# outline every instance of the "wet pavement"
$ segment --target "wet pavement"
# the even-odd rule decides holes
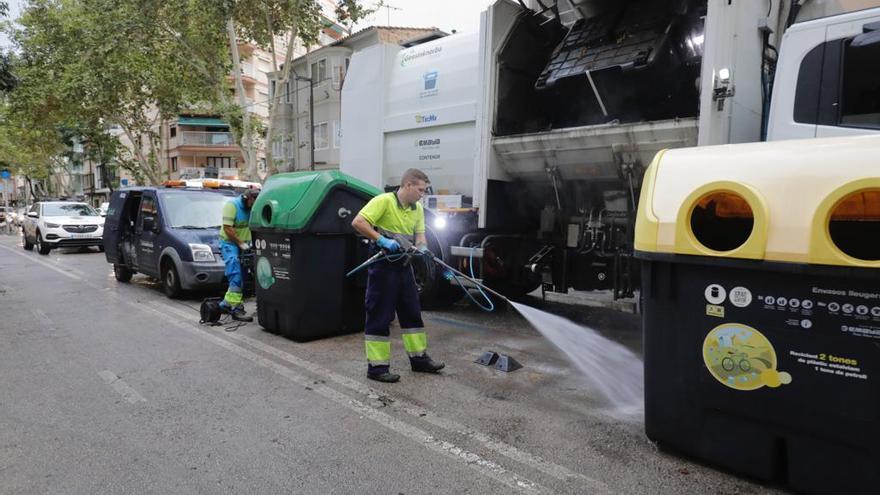
[[[102,253],[61,250],[43,256],[22,250],[15,236],[0,236],[0,373],[0,490],[4,493],[352,493],[490,493],[498,490],[529,493],[760,494],[778,491],[658,449],[644,436],[641,412],[617,415],[566,358],[513,310],[486,313],[463,302],[450,310],[424,312],[431,356],[448,364],[441,376],[415,374],[408,370],[399,331],[393,330],[393,370],[403,375],[398,384],[380,384],[366,380],[362,336],[353,334],[300,344],[262,331],[257,323],[233,327],[198,325],[200,293],[177,300],[166,299],[157,283],[137,274],[129,285],[117,282]],[[526,303],[591,327],[642,356],[638,315],[601,308],[542,301],[532,296]],[[524,365],[509,374],[472,362],[487,350],[508,354]]]

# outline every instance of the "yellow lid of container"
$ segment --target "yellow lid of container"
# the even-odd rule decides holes
[[[880,267],[880,140],[879,135],[798,140],[663,150],[656,155],[643,180],[636,229],[635,247],[636,251],[860,267]]]

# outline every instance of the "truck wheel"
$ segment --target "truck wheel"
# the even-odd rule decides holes
[[[172,261],[166,261],[162,266],[162,282],[163,290],[166,296],[173,299],[179,297],[182,291],[180,285],[178,273]]]
[[[22,233],[22,245],[23,249],[29,251],[33,250],[34,246],[34,244],[30,242],[29,241],[25,232],[23,230]]]
[[[442,276],[443,268],[430,261],[418,258],[413,260],[413,270],[417,287],[419,292],[420,302],[423,309],[441,309],[449,307],[464,297],[466,293],[459,287],[448,283]]]
[[[44,242],[42,238],[41,233],[37,230],[36,235],[35,246],[40,255],[47,255],[51,252],[51,247]]]
[[[128,268],[122,265],[118,264],[113,264],[114,273],[116,280],[125,283],[129,282],[133,276],[133,272]]]

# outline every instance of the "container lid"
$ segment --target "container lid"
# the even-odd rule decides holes
[[[269,228],[299,231],[305,229],[331,190],[342,187],[362,196],[367,200],[383,191],[337,170],[283,173],[270,176],[267,180],[251,211],[250,224],[251,228]]]
[[[755,143],[665,150],[656,155],[643,180],[636,229],[635,249],[641,253],[664,253],[857,267],[880,267],[880,184],[880,172],[875,161],[880,154],[880,135],[859,136]]]

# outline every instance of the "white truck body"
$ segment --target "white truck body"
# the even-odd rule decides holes
[[[501,132],[498,115],[513,106],[522,107],[510,115],[530,115],[529,106],[539,103],[510,94],[510,85],[501,82],[505,62],[500,54],[518,41],[525,11],[515,2],[500,0],[482,14],[480,35],[454,35],[409,48],[375,46],[354,54],[342,93],[342,171],[380,187],[393,188],[406,168],[420,168],[429,175],[435,196],[426,198],[426,206],[440,216],[449,211],[471,210],[477,220],[462,233],[510,229],[495,219],[519,199],[491,193],[492,184],[515,183],[524,187],[545,188],[547,215],[535,210],[535,221],[540,215],[541,231],[515,233],[533,240],[551,238],[547,225],[567,224],[559,248],[577,248],[581,254],[590,250],[581,245],[588,229],[600,228],[593,223],[593,209],[601,216],[610,205],[564,205],[562,184],[617,183],[617,195],[632,204],[623,207],[633,213],[643,170],[660,149],[717,144],[880,132],[880,115],[857,116],[855,123],[806,122],[795,117],[795,107],[806,102],[803,89],[804,58],[824,44],[845,43],[870,31],[880,20],[880,7],[840,14],[839,9],[864,7],[864,1],[830,7],[825,1],[820,14],[838,14],[786,26],[787,11],[778,11],[785,2],[763,2],[727,2],[708,0],[702,33],[695,32],[686,42],[700,59],[698,109],[695,115],[659,119],[566,126],[521,133]],[[772,99],[763,94],[768,86],[762,76],[768,45],[779,47]],[[559,17],[574,23],[591,2],[574,2],[575,7]],[[606,112],[597,87],[584,86],[584,98],[595,97]],[[447,239],[445,244],[458,245],[460,239]],[[624,100],[635,95],[612,95]],[[840,103],[826,98],[829,106]]]

